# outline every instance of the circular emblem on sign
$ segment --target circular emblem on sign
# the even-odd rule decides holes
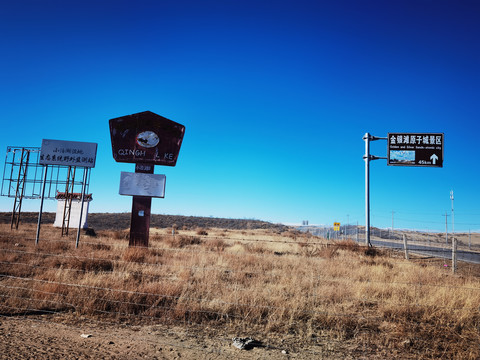
[[[157,134],[151,131],[145,131],[138,134],[136,140],[137,144],[141,146],[146,148],[150,148],[154,147],[158,144],[160,140]]]

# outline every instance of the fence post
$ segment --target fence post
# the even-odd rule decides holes
[[[404,233],[403,236],[403,240],[405,255],[406,260],[410,260],[409,259],[408,249],[406,236]]]
[[[457,264],[457,238],[454,236],[452,236],[452,272],[454,273],[456,272]]]
[[[359,239],[358,238],[359,233],[358,235],[358,222],[357,220],[356,233],[356,240],[357,244]]]

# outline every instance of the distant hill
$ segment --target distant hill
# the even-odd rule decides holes
[[[275,224],[259,220],[239,219],[232,219],[208,217],[181,216],[179,215],[164,215],[152,214],[150,227],[155,228],[168,228],[175,225],[180,229],[211,228],[238,229],[239,230],[246,229],[270,229],[284,231],[290,228],[281,224]],[[90,213],[88,216],[88,226],[94,230],[117,229],[126,229],[130,227],[130,213]],[[38,213],[30,212],[21,213],[21,223],[37,223],[38,219]],[[55,213],[42,213],[42,224],[54,223]],[[0,212],[0,223],[11,223],[11,213],[4,212]]]

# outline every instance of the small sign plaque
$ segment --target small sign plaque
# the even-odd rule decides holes
[[[166,176],[159,174],[133,173],[129,172],[121,172],[119,195],[142,196],[164,198],[165,192]]]
[[[340,229],[340,223],[338,222],[334,222],[334,231],[339,231]]]
[[[405,166],[443,167],[443,157],[444,133],[388,133],[388,165]]]
[[[74,166],[91,168],[95,167],[97,147],[96,143],[68,141],[43,139],[40,154],[39,164],[44,165],[55,165]]]

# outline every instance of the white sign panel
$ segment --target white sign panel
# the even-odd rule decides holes
[[[95,164],[97,148],[97,143],[80,142],[56,140],[43,139],[41,149],[39,163],[43,165],[56,165],[73,166],[93,168]]]
[[[126,172],[121,172],[120,186],[119,195],[125,195],[138,196],[155,197],[164,198],[165,194],[166,175],[157,174],[136,173]]]

